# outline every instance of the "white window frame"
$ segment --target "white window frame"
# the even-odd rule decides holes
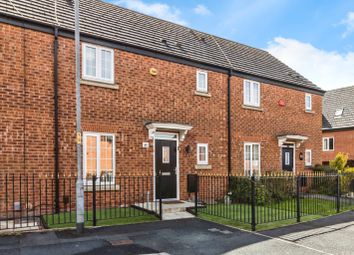
[[[204,143],[198,143],[197,146],[197,165],[208,165],[209,161],[208,162],[209,157],[208,156],[209,152],[208,148],[208,144]],[[201,147],[205,147],[206,149],[206,153],[205,151],[206,155],[205,160],[200,160],[200,149]]]
[[[253,151],[253,147],[254,145],[258,145],[259,165],[258,163],[258,173],[260,176],[261,172],[261,144],[259,143],[249,142],[245,142],[244,145],[244,173],[247,177],[248,173],[246,171],[246,146],[251,146],[250,155],[251,167],[250,172],[250,176],[252,176],[254,174],[252,168],[252,163]]]
[[[260,98],[261,90],[260,92],[261,87],[259,82],[254,81],[250,80],[244,80],[243,91],[243,104],[247,106],[258,107],[260,107]],[[250,83],[250,101],[248,101],[246,93],[246,83]],[[254,85],[257,85],[258,87],[258,94],[256,97],[254,94]]]
[[[86,43],[82,43],[82,78],[86,80],[89,80],[113,84],[114,82],[115,73],[114,70],[115,70],[114,66],[114,49],[104,47]],[[86,47],[96,48],[96,75],[94,76],[86,74]],[[102,70],[101,63],[101,54],[102,50],[108,51],[111,52],[111,64],[112,62],[111,70],[111,74],[112,74],[110,79],[102,78],[102,73],[101,75]]]
[[[305,110],[309,112],[313,111],[312,110],[312,95],[307,93],[305,95]],[[311,99],[310,100],[309,103],[310,101],[310,105],[308,108],[307,102],[307,98]]]
[[[306,149],[305,152],[305,166],[312,166],[312,150],[310,149]],[[310,158],[307,157],[307,153],[309,152],[310,154]]]
[[[208,93],[208,72],[206,71],[201,70],[197,70],[196,75],[196,88],[197,92]],[[199,85],[199,74],[204,74],[205,76],[205,82],[206,88],[200,88]]]
[[[115,141],[115,135],[111,133],[88,132],[83,132],[83,177],[85,181],[84,183],[87,185],[92,185],[92,180],[88,179],[86,179],[86,167],[87,161],[86,163],[87,149],[86,143],[87,141],[87,137],[90,136],[96,137],[97,151],[97,160],[96,164],[97,172],[96,171],[97,177],[97,184],[105,185],[106,184],[114,184],[115,182],[116,170]],[[112,145],[113,143],[112,153],[113,167],[112,172],[113,170],[112,182],[104,182],[99,180],[100,174],[100,140],[101,136],[112,136],[113,138]]]
[[[334,146],[335,146],[334,141],[334,137],[324,137],[322,141],[323,141],[323,151],[334,151]],[[333,147],[331,150],[329,145],[329,143],[330,145],[329,140],[332,139],[333,141]],[[327,148],[325,147],[325,143],[327,140]]]

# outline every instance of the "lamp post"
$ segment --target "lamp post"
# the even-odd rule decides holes
[[[81,119],[81,107],[80,84],[80,28],[79,23],[80,19],[79,10],[79,0],[74,0],[75,2],[75,48],[76,70],[76,138],[77,160],[77,170],[76,193],[76,229],[78,233],[82,233],[84,229],[84,191],[83,182],[82,159],[82,142]]]

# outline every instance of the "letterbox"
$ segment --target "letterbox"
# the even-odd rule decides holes
[[[187,192],[189,193],[193,193],[198,192],[198,175],[196,174],[189,174],[187,177]]]

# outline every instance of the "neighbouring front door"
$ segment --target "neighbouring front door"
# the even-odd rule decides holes
[[[161,195],[162,199],[177,199],[177,176],[176,172],[177,164],[177,142],[173,140],[155,140],[155,162],[156,176],[160,175],[160,184],[156,180],[156,198],[159,199]]]
[[[293,171],[294,167],[294,149],[291,147],[283,147],[282,150],[282,170],[287,171]]]

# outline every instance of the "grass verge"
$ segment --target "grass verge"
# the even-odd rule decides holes
[[[156,216],[143,211],[132,208],[111,208],[107,209],[97,209],[96,214],[97,222],[97,226],[101,226],[118,225],[138,223],[145,222],[149,222],[159,220]],[[75,211],[71,212],[62,212],[57,214],[45,215],[43,216],[43,220],[46,225],[48,229],[55,228],[61,228],[76,227],[76,215]],[[85,211],[85,226],[93,226],[92,218],[93,214],[92,211]]]

